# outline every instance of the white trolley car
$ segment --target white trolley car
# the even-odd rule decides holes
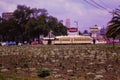
[[[43,44],[47,44],[48,39],[51,39],[52,43],[51,44],[59,45],[62,44],[91,44],[92,40],[93,39],[89,36],[79,35],[75,35],[77,36],[57,36],[53,39],[54,38],[44,38],[43,43]]]

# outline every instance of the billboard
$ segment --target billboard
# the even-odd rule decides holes
[[[68,31],[71,32],[78,32],[78,28],[72,27],[73,28],[68,28]]]
[[[80,33],[78,33],[79,31],[77,30],[79,29],[75,27],[72,27],[68,28],[68,35],[78,35]]]
[[[90,31],[93,32],[98,32],[99,30],[99,28],[98,27],[97,27],[90,28]]]

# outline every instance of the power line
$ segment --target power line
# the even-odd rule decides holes
[[[82,0],[89,4],[90,5],[94,7],[99,9],[103,9],[109,13],[111,13],[114,16],[114,15],[117,15],[120,16],[120,14],[118,14],[117,12],[120,12],[120,11],[117,10],[117,12],[116,11],[111,11],[107,9],[105,6],[103,6],[103,3],[105,5],[105,3],[101,0],[98,1],[101,2],[101,4],[95,1],[95,0]],[[119,0],[120,1],[120,0]],[[102,5],[101,5],[102,4]]]
[[[99,9],[103,9],[107,11],[107,12],[111,12],[109,10],[98,3],[93,0],[89,0],[88,2],[88,0],[84,0],[85,2],[94,7]]]
[[[84,1],[90,5],[96,8],[101,9],[99,7],[93,4],[86,0],[82,0]]]
[[[109,8],[110,7],[106,4],[105,4],[103,0],[99,0],[100,3],[104,5],[104,6]]]
[[[92,6],[100,10],[102,9],[102,8],[98,6],[94,3],[89,0],[83,0],[83,1]],[[99,11],[95,11],[98,13],[104,14],[102,13],[104,12]],[[107,12],[108,12],[108,11],[107,10]]]
[[[94,4],[101,8],[102,8],[108,12],[109,12],[107,8],[104,7],[95,1],[93,0],[91,0]]]

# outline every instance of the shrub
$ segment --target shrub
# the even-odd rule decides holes
[[[61,61],[59,64],[59,68],[60,66],[63,70],[65,67],[65,66]]]
[[[29,68],[29,67],[28,63],[24,63],[23,66],[23,68]]]
[[[50,70],[45,68],[40,68],[38,71],[38,76],[44,78],[48,76],[50,76]]]

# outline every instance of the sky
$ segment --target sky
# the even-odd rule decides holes
[[[66,19],[70,19],[71,27],[76,27],[77,25],[75,22],[76,20],[78,23],[78,25],[80,31],[89,30],[90,27],[94,27],[94,25],[98,25],[100,27],[106,27],[108,22],[109,22],[112,17],[112,14],[110,12],[117,8],[120,8],[119,3],[120,5],[120,0],[0,0],[0,14],[2,14],[4,12],[12,12],[16,9],[17,5],[24,5],[28,6],[32,8],[38,8],[43,9],[43,8],[47,10],[50,16],[51,15],[55,17],[59,20],[63,20],[64,25],[66,20]],[[97,3],[99,4],[97,5],[95,4],[94,1]]]

